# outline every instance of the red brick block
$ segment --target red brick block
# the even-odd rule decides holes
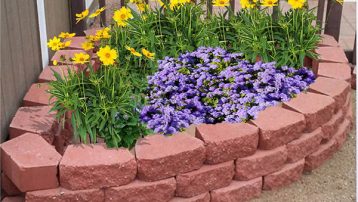
[[[21,194],[22,193],[4,173],[1,173],[1,189],[9,196],[16,196]]]
[[[222,188],[214,190],[211,193],[211,202],[244,202],[259,196],[261,194],[262,184],[262,177],[260,177],[247,181],[232,181],[232,182],[229,186]]]
[[[346,100],[348,94],[350,93],[351,89],[349,83],[345,82],[345,81],[328,78],[322,77],[318,77],[314,83],[310,85],[309,90],[310,91],[316,93],[318,93],[332,97],[335,100],[336,104],[336,110],[341,109],[344,104]]]
[[[187,173],[176,175],[177,185],[176,192],[176,196],[185,197],[192,197],[216,189],[227,186],[231,183],[234,175],[234,162],[232,161],[227,162],[215,165],[205,165],[198,170]]]
[[[97,31],[102,29],[104,28],[99,28],[101,27],[97,28],[93,28],[85,30],[84,32],[86,36],[93,35],[95,35]]]
[[[322,134],[323,142],[327,142],[335,133],[338,129],[339,124],[343,121],[344,118],[342,110],[340,110],[335,114],[334,114],[330,120],[326,123],[322,125]]]
[[[4,202],[24,202],[25,201],[24,197],[18,196],[14,197],[6,197],[1,201]]]
[[[98,189],[79,190],[75,191],[67,190],[63,188],[59,187],[60,188],[53,189],[43,190],[28,192],[26,194],[26,202],[70,202],[74,201],[79,202],[103,202],[104,200],[104,193],[102,190]]]
[[[145,182],[137,180],[127,185],[122,186],[118,187],[111,187],[105,190],[105,197],[106,195],[105,201],[113,201],[117,202],[124,201],[134,201],[139,202],[158,201],[168,201],[173,198],[175,193],[176,183],[174,178],[167,179],[153,182]]]
[[[351,79],[351,67],[346,63],[327,63],[321,62],[323,63],[319,63],[318,68],[318,76],[326,77],[336,79],[345,81],[349,83],[350,83]]]
[[[305,158],[305,163],[304,170],[307,171],[312,171],[312,170],[317,168],[323,164],[326,160],[330,159],[337,150],[338,149],[336,140],[335,139],[331,139],[331,140],[324,144],[320,145],[319,149],[313,153],[309,155]]]
[[[48,84],[46,83],[33,83],[30,88],[25,95],[23,99],[23,106],[47,106],[52,103],[57,99],[53,98],[50,101],[51,94],[48,92],[49,88]]]
[[[56,61],[61,65],[72,65],[73,63],[71,59],[77,53],[87,53],[83,50],[60,50],[56,52],[55,53],[51,59],[51,61],[57,60]]]
[[[269,174],[278,170],[284,165],[287,159],[287,151],[286,146],[282,146],[271,150],[258,150],[255,154],[248,157],[242,158],[238,158],[235,163],[236,166],[235,171],[235,180],[248,180]]]
[[[59,165],[60,179],[61,186],[67,189],[71,190],[90,189],[124,185],[129,183],[134,180],[137,170],[136,162],[134,156],[126,149],[121,148],[117,149],[109,149],[104,144],[88,145],[79,144],[81,145],[69,145],[67,148]]]
[[[353,69],[351,82],[352,89],[356,89],[356,66],[354,66],[354,71]]]
[[[347,138],[347,135],[349,131],[350,127],[350,121],[346,119],[344,119],[344,120],[339,126],[337,131],[333,136],[334,139],[336,140],[338,149],[340,149],[343,145],[343,144]]]
[[[208,193],[203,193],[205,194],[200,194],[200,195],[189,198],[175,197],[171,200],[168,202],[210,202],[210,194]]]
[[[305,128],[305,119],[303,115],[299,113],[289,110],[283,108],[278,106],[274,106],[266,109],[258,114],[258,118],[252,121],[252,123],[259,127],[260,131],[259,146],[260,149],[272,149],[286,144],[291,141],[300,137],[301,133]]]
[[[87,37],[78,36],[77,37],[73,37],[69,39],[65,40],[66,41],[71,41],[71,42],[70,46],[66,47],[69,49],[76,49],[83,50],[82,46],[82,42],[83,43],[87,41],[86,38]]]
[[[147,181],[154,181],[171,177],[181,173],[189,172],[200,168],[205,160],[205,148],[203,142],[185,133],[181,133],[170,136],[158,135],[151,135],[137,141],[135,148],[136,155],[138,166],[138,172],[137,177],[142,180]]]
[[[38,134],[51,144],[53,143],[54,137],[58,129],[58,123],[55,116],[55,112],[48,113],[52,107],[46,106],[38,106],[34,107],[20,107],[16,113],[10,124],[9,130],[10,140],[21,135],[28,132]]]
[[[306,131],[310,132],[316,129],[326,122],[330,120],[334,112],[335,107],[335,103],[334,99],[328,96],[312,93],[301,93],[296,97],[287,102],[284,102],[283,105],[284,107],[301,113],[304,115],[306,122]]]
[[[320,37],[322,37],[320,42],[319,42],[318,46],[323,46],[338,47],[339,45],[338,43],[333,36],[325,34],[324,34]]]
[[[68,69],[75,72],[76,71],[78,71],[78,69],[76,66],[70,65],[61,65],[57,66],[49,66],[44,69],[39,76],[38,81],[40,83],[50,82],[51,81],[55,81],[56,79],[53,71],[57,72],[62,78],[66,77],[68,74]]]
[[[237,123],[233,124],[227,123],[221,123],[219,124],[202,124],[196,127],[196,137],[203,141],[206,149],[206,163],[210,164],[214,164],[228,161],[233,160],[237,158],[252,155],[256,151],[258,143],[259,136],[258,135],[258,128],[252,125],[245,123]]]
[[[327,62],[344,63],[348,63],[348,60],[345,54],[343,49],[340,47],[318,47],[315,51],[319,56],[318,62]]]
[[[271,190],[279,188],[292,183],[296,181],[301,177],[304,167],[304,159],[301,160],[294,163],[288,164],[287,164],[280,170],[276,172],[266,176],[264,176],[263,182],[263,189],[266,190]]]
[[[19,137],[13,139],[1,144],[2,166],[3,171],[21,192],[25,192],[35,190],[54,188],[58,186],[57,171],[57,167],[61,157],[52,146],[48,144],[45,140],[36,134],[26,133]]]
[[[287,161],[292,163],[300,160],[312,153],[318,149],[321,141],[322,139],[322,132],[321,128],[319,128],[314,131],[309,133],[304,133],[300,138],[293,141],[287,144],[288,156]]]

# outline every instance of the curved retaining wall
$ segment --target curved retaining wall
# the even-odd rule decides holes
[[[11,140],[1,144],[2,160],[2,190],[9,196],[3,200],[16,199],[30,201],[173,201],[195,202],[244,201],[259,196],[262,190],[271,190],[286,186],[299,179],[304,171],[312,171],[320,166],[341,148],[353,124],[353,117],[350,87],[350,70],[343,52],[332,37],[325,36],[320,47],[316,50],[321,56],[319,61],[313,61],[313,67],[318,75],[317,80],[310,87],[308,91],[279,106],[271,107],[261,112],[256,120],[247,123],[229,124],[225,123],[210,125],[204,124],[190,127],[186,132],[168,137],[157,135],[148,136],[138,141],[134,149],[108,149],[101,143],[94,145],[69,145],[71,133],[67,122],[64,129],[60,129],[53,114],[48,114],[48,96],[45,92],[47,83],[34,84],[24,98],[24,106],[19,109],[11,123],[9,131]],[[40,76],[39,82],[47,82],[54,79],[47,68]],[[81,50],[66,50],[61,53],[70,54]],[[73,42],[72,49],[81,47]],[[59,72],[64,66],[55,67]]]

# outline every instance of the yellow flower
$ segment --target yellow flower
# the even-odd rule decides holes
[[[253,8],[255,5],[250,2],[250,0],[240,0],[241,7],[244,9],[249,8]]]
[[[61,32],[59,36],[61,38],[66,39],[74,37],[76,34],[76,33],[62,32]]]
[[[170,0],[170,2],[169,6],[172,11],[174,8],[178,8],[182,5],[179,3],[179,0]]]
[[[89,18],[94,18],[101,14],[105,9],[105,7],[103,7],[96,10],[96,11],[89,16]]]
[[[293,9],[302,8],[304,6],[305,2],[305,0],[288,0],[289,5],[290,4]]]
[[[125,21],[117,21],[117,25],[121,27],[123,27],[127,26],[128,23]]]
[[[76,14],[76,24],[82,20],[86,17],[88,16],[89,12],[89,10],[87,9],[82,12],[78,14]]]
[[[150,59],[153,59],[155,55],[155,53],[152,53],[144,48],[142,48],[142,51],[143,55]]]
[[[107,39],[111,37],[111,35],[109,33],[110,29],[109,27],[105,27],[105,28],[101,30],[97,30],[96,33],[96,37],[100,39],[102,38],[103,39]]]
[[[267,7],[271,7],[279,5],[278,4],[278,0],[263,0],[261,4],[262,6]]]
[[[336,0],[336,2],[342,5],[343,5],[344,1],[345,0]]]
[[[66,41],[62,43],[61,41],[60,45],[59,43],[60,49],[62,49],[66,48],[70,46],[72,41],[71,40],[67,40],[69,41]]]
[[[53,65],[57,66],[58,65],[58,61],[56,60],[51,61],[53,62]]]
[[[114,64],[115,60],[116,58],[117,60],[118,55],[117,51],[115,49],[111,49],[108,45],[104,47],[101,47],[97,54],[100,60],[105,66]]]
[[[90,35],[86,36],[86,40],[87,39],[90,41],[95,42],[100,40],[100,38],[98,36],[94,35]]]
[[[82,53],[75,53],[73,58],[72,59],[75,65],[76,64],[84,64],[89,62],[89,60],[90,56],[88,54],[84,53],[80,52]]]
[[[149,8],[148,4],[144,3],[138,3],[140,4],[136,4],[138,8],[138,10],[142,12]]]
[[[47,44],[50,49],[51,47],[51,50],[56,51],[61,49],[61,45],[62,43],[59,37],[58,39],[55,35],[54,38],[49,40],[49,42]]]
[[[229,6],[229,0],[214,0],[213,2],[213,6],[224,7]]]
[[[128,19],[132,19],[133,17],[133,16],[130,9],[126,8],[127,7],[124,7],[120,8],[121,9],[115,11],[113,17],[114,21],[116,21],[118,25],[119,24],[123,24],[124,21],[125,23]]]
[[[82,42],[81,47],[86,51],[93,49],[94,47],[93,43],[89,41],[87,41],[83,43]]]
[[[127,46],[124,47],[128,50],[134,55],[138,57],[141,57],[143,55],[141,54],[134,49],[134,48]]]
[[[158,2],[161,8],[162,7],[164,6],[165,8],[165,5],[163,1],[162,0],[158,0]]]

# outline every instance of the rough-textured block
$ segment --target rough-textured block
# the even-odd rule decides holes
[[[133,201],[138,202],[144,202],[153,201],[163,202],[168,201],[174,197],[175,190],[176,186],[174,177],[168,179],[152,182],[145,182],[137,180],[127,185],[122,186],[118,187],[113,187],[106,189],[105,194],[105,201],[113,201],[117,202],[124,201],[129,202]]]
[[[263,185],[263,189],[266,190],[270,190],[279,188],[292,183],[296,181],[301,177],[304,167],[304,159],[301,160],[294,163],[288,164],[287,164],[280,170],[276,172],[266,176],[264,176]]]
[[[295,162],[300,160],[312,153],[318,149],[322,139],[322,132],[321,128],[319,128],[314,131],[309,133],[304,133],[300,138],[293,141],[287,144],[288,155],[287,160],[289,162]]]
[[[322,125],[322,137],[324,142],[327,142],[335,133],[338,129],[339,124],[343,121],[344,118],[342,110],[339,110],[337,113],[332,116],[331,120],[330,120],[326,123]]]
[[[346,119],[344,119],[344,120],[339,126],[337,131],[333,136],[334,139],[336,140],[338,149],[340,149],[345,141],[350,128],[350,121]]]
[[[175,197],[171,200],[169,201],[172,202],[210,202],[210,194],[208,193],[203,193],[205,194],[200,194],[200,195],[189,198]]]
[[[25,95],[23,99],[23,106],[46,106],[54,102],[56,98],[52,98],[50,101],[51,94],[48,92],[49,88],[48,84],[46,83],[33,83],[30,88]]]
[[[336,108],[337,110],[341,108],[342,108],[351,89],[350,84],[345,81],[334,79],[322,77],[318,77],[313,84],[310,85],[309,90],[309,91],[326,95],[331,97],[335,99],[336,104]]]
[[[82,50],[83,49],[82,47],[82,43],[86,42],[86,40],[87,42],[86,37],[78,36],[77,37],[73,37],[70,39],[64,40],[67,41],[71,41],[71,42],[70,46],[66,47],[69,49],[78,49]]]
[[[61,157],[52,146],[48,144],[45,140],[36,134],[26,133],[19,137],[13,139],[1,144],[1,153],[2,157],[1,161],[2,165],[2,169],[5,174],[16,186],[21,192],[44,189],[54,188],[58,186],[57,171],[57,167]]]
[[[54,137],[58,129],[58,123],[55,117],[55,112],[49,112],[52,107],[46,106],[38,106],[34,107],[20,107],[16,113],[10,124],[9,130],[10,140],[21,135],[28,132],[38,134],[51,144],[53,143]]]
[[[6,194],[6,195],[10,196],[14,196],[22,194],[21,193],[21,192],[13,183],[4,173],[1,173],[1,188]]]
[[[237,159],[235,163],[236,166],[235,171],[235,179],[240,180],[248,180],[269,174],[278,170],[283,166],[287,159],[287,151],[286,146],[282,146],[271,150],[258,150],[255,154],[248,157],[242,158]]]
[[[104,28],[90,28],[92,29],[88,29],[84,31],[85,35],[87,36],[91,35],[95,35],[97,31],[102,29]]]
[[[350,83],[351,79],[351,67],[346,63],[327,63],[321,62],[323,63],[319,63],[318,68],[318,76],[326,77],[346,81]]]
[[[322,37],[320,42],[319,42],[318,46],[323,46],[338,47],[339,45],[338,43],[333,36],[325,34],[324,34],[320,37]]]
[[[305,116],[306,124],[306,131],[312,131],[316,129],[326,122],[330,120],[334,112],[335,106],[335,102],[333,98],[324,95],[312,93],[301,93],[296,97],[287,102],[284,102],[283,105],[284,107],[301,113]]]
[[[26,202],[70,202],[74,201],[79,202],[103,202],[104,200],[104,193],[102,190],[98,189],[79,190],[75,191],[67,190],[63,188],[60,187],[60,188],[44,190],[35,191],[26,193]]]
[[[253,198],[257,197],[261,194],[262,184],[262,177],[258,177],[260,178],[256,178],[249,181],[232,181],[232,182],[229,186],[222,188],[214,190],[211,193],[211,202],[242,202],[247,201]]]
[[[227,123],[222,123],[218,124],[202,124],[196,127],[196,135],[199,139],[203,140],[206,150],[206,163],[210,164],[214,164],[227,161],[233,160],[237,158],[252,155],[256,150],[258,143],[258,128],[252,125],[245,123],[237,123],[233,124]]]
[[[120,149],[109,149],[104,144],[86,145],[81,144],[79,145],[69,145],[64,154],[59,166],[61,186],[67,189],[73,190],[86,189],[99,188],[124,185],[129,183],[134,180],[137,170],[136,162],[134,156],[130,153],[128,149],[118,148]]]
[[[51,61],[52,61],[56,60],[60,65],[64,65],[69,64],[67,65],[72,65],[73,63],[71,59],[77,53],[87,53],[83,50],[59,50],[58,52],[57,50],[51,59]]]
[[[234,162],[232,161],[227,162],[215,165],[205,165],[198,170],[194,171],[188,173],[180,174],[176,177],[177,185],[176,192],[176,196],[185,197],[191,197],[207,192],[211,190],[216,189],[227,186],[231,183],[234,175]]]
[[[205,148],[202,141],[185,133],[179,133],[171,136],[157,135],[151,135],[137,141],[135,148],[136,155],[138,166],[138,178],[145,181],[154,181],[171,177],[181,173],[183,173],[198,169],[201,167],[205,159]]]
[[[317,168],[323,164],[326,160],[330,159],[337,150],[337,143],[335,139],[333,137],[331,140],[324,144],[320,145],[319,149],[313,153],[309,155],[305,158],[305,163],[304,170],[307,171],[312,171],[312,170]]]
[[[62,78],[66,77],[68,74],[68,68],[69,70],[74,72],[77,71],[77,67],[72,65],[61,65],[57,66],[49,66],[44,69],[41,73],[38,78],[38,82],[41,83],[43,83],[57,80],[54,75],[54,73],[53,71],[57,72]]]
[[[6,197],[1,201],[4,202],[24,202],[25,201],[24,197],[18,196],[14,197]]]
[[[344,63],[348,63],[348,60],[345,54],[343,49],[340,47],[317,47],[315,50],[315,51],[319,56],[318,62],[327,62]]]
[[[274,106],[266,109],[258,114],[258,118],[252,121],[255,125],[259,127],[260,131],[259,146],[260,149],[272,149],[284,145],[293,140],[298,138],[301,134],[301,133],[305,128],[305,120],[303,115],[299,113],[289,110],[283,108],[278,106]]]

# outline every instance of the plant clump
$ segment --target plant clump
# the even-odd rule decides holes
[[[167,57],[163,60],[159,60],[159,68],[157,73],[149,77],[148,96],[148,104],[143,109],[141,113],[141,119],[148,124],[148,127],[158,133],[173,134],[187,127],[191,124],[205,123],[234,122],[245,122],[256,117],[259,111],[283,101],[287,101],[294,96],[307,88],[314,80],[314,75],[312,71],[304,67],[297,69],[285,66],[277,67],[274,62],[269,63],[257,62],[253,64],[243,59],[242,54],[236,53],[230,53],[221,48],[200,47],[195,51],[182,54],[177,58]]]

